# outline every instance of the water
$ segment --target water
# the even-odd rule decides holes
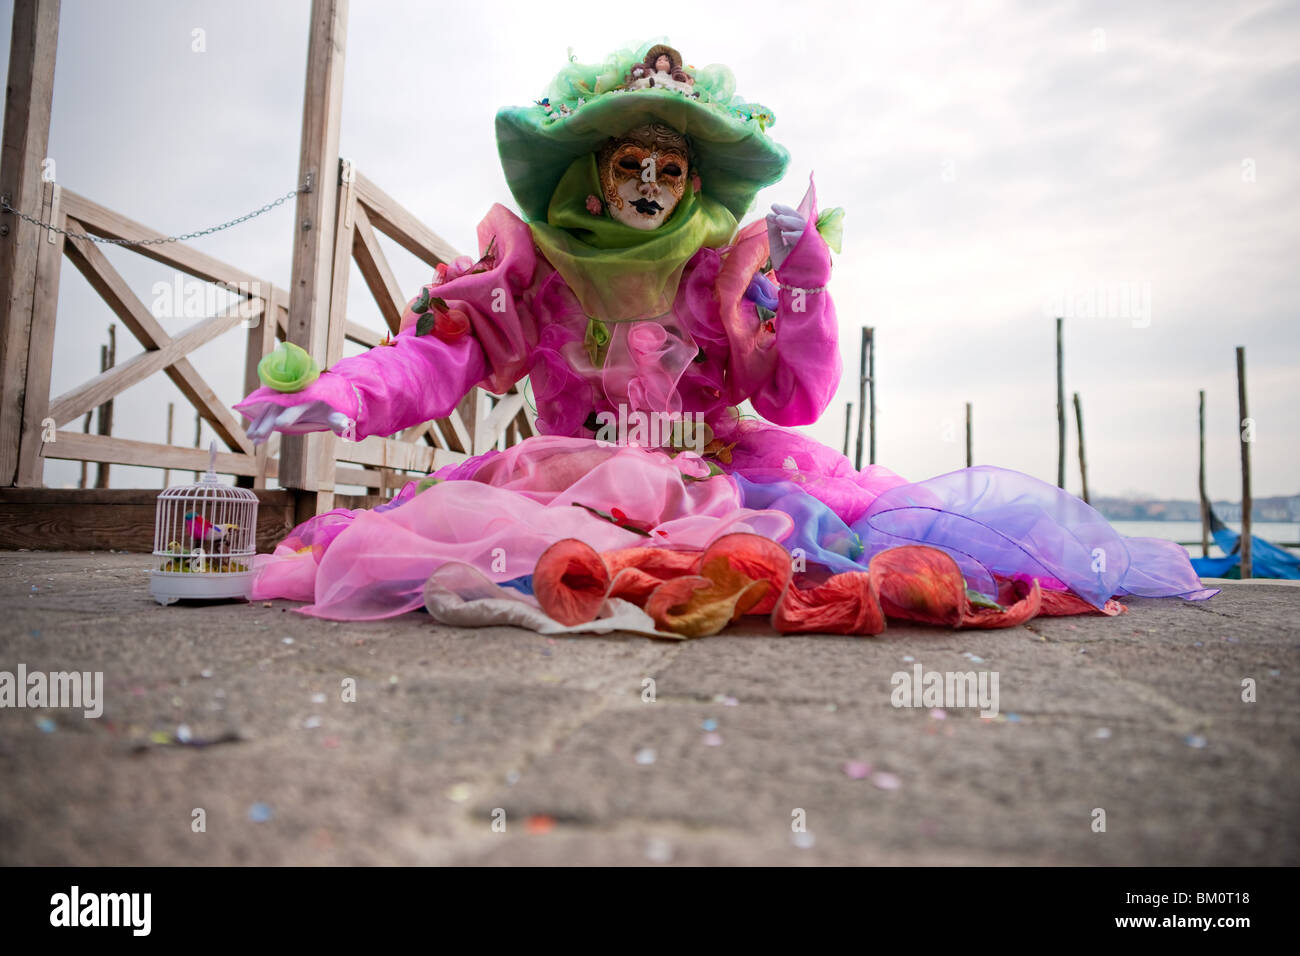
[[[1144,521],[1116,520],[1109,523],[1121,534],[1134,537],[1155,537],[1181,542],[1197,542],[1191,549],[1192,553],[1199,556],[1200,552],[1201,527],[1198,521]],[[1300,524],[1289,522],[1257,522],[1252,523],[1252,535],[1280,545],[1293,545],[1300,540]],[[1211,556],[1219,556],[1223,553],[1214,545],[1211,538]],[[1239,524],[1228,523],[1229,528],[1239,533]],[[1290,552],[1300,553],[1300,549],[1289,547]]]

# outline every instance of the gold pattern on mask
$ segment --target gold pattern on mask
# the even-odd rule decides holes
[[[612,214],[624,211],[629,194],[640,196],[648,202],[657,202],[669,214],[683,196],[689,172],[689,146],[685,136],[665,124],[650,124],[629,131],[621,137],[607,141],[597,153],[597,163],[604,197]],[[630,183],[636,183],[635,189],[623,188]]]

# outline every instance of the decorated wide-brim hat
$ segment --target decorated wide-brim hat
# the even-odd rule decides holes
[[[715,64],[696,70],[678,57],[687,82],[645,68],[648,53],[664,49],[677,53],[661,38],[637,48],[619,51],[600,64],[569,63],[554,79],[544,98],[529,106],[501,108],[495,120],[498,148],[508,186],[528,221],[545,220],[551,196],[564,173],[578,156],[595,151],[605,140],[650,123],[666,123],[689,138],[693,172],[700,177],[701,191],[726,207],[739,221],[750,208],[758,191],[781,180],[789,161],[789,152],[771,139],[766,129],[775,123],[772,112],[760,104],[746,101],[735,94],[735,81],[729,68]]]

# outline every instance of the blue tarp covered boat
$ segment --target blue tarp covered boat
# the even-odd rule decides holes
[[[1211,509],[1209,513],[1211,534],[1215,543],[1224,553],[1224,557],[1192,557],[1191,562],[1198,577],[1240,578],[1240,534],[1227,527]],[[1282,548],[1255,535],[1251,535],[1252,577],[1300,580],[1300,556],[1294,555]]]

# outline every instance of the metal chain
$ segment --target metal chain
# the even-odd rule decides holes
[[[52,230],[70,238],[123,246],[136,246],[157,245],[188,240],[215,233],[259,216],[279,206],[300,193],[312,191],[310,177],[307,182],[275,200],[254,211],[223,224],[183,235],[134,240],[117,238],[110,238],[84,233],[74,233],[26,214],[11,206],[6,197],[0,197],[0,208],[44,229]]]

